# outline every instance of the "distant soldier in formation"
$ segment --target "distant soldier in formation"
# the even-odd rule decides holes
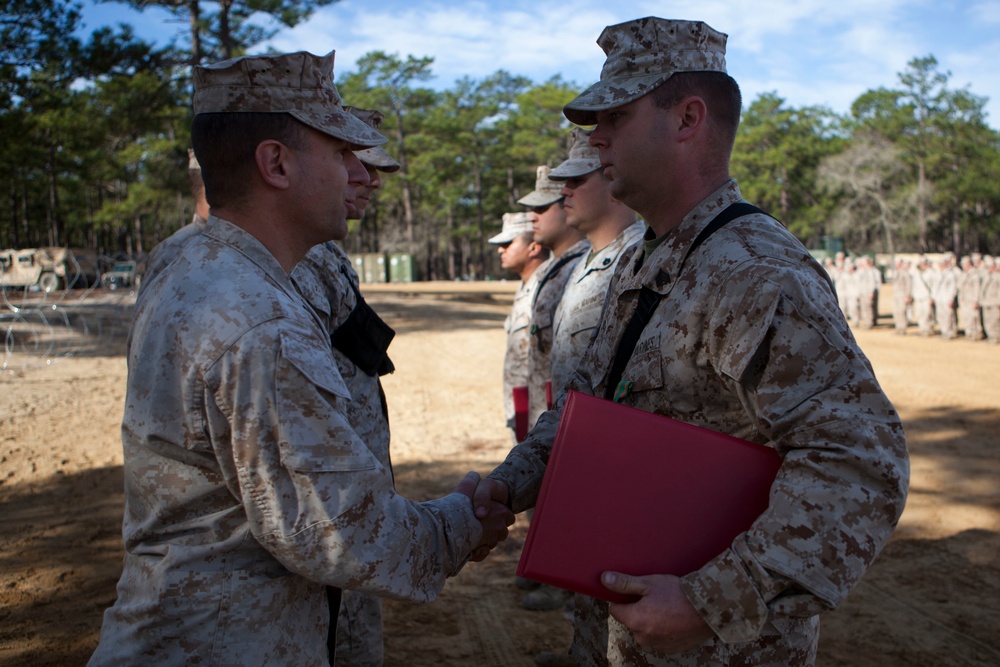
[[[987,272],[983,285],[980,300],[983,313],[983,322],[987,340],[991,344],[1000,344],[1000,261],[992,257],[986,257],[983,262]]]
[[[860,278],[855,261],[851,258],[846,258],[844,262],[844,269],[841,276],[841,285],[837,287],[838,295],[842,294],[847,319],[854,326],[860,326],[861,316],[860,297]]]
[[[503,400],[506,422],[516,444],[519,435],[526,433],[530,425],[526,423],[519,430],[517,426],[517,413],[521,411],[527,423],[527,405],[520,411],[514,397],[514,391],[518,389],[528,392],[530,331],[533,297],[538,284],[537,270],[548,257],[550,251],[534,241],[533,219],[530,213],[524,212],[504,213],[501,232],[488,240],[490,244],[497,246],[502,268],[517,274],[522,280],[514,296],[513,306],[504,323],[507,341],[503,370]]]
[[[881,274],[875,263],[873,258],[866,256],[858,260],[855,281],[858,302],[859,320],[856,324],[865,329],[873,328],[877,323],[878,310],[877,306],[879,289],[881,284]]]
[[[980,304],[980,297],[983,285],[983,275],[978,265],[982,264],[982,255],[964,256],[961,262],[962,273],[958,290],[958,301],[962,327],[965,335],[969,339],[975,341],[982,340],[984,336],[982,321],[982,310]]]
[[[931,276],[930,263],[927,259],[922,257],[916,267],[911,268],[912,284],[911,290],[913,301],[915,318],[919,334],[923,336],[929,336],[933,334],[934,328],[934,317],[931,287],[933,283]]]
[[[946,255],[938,264],[938,275],[932,294],[935,310],[935,316],[938,329],[942,337],[947,340],[955,339],[957,335],[957,313],[958,279],[952,256]]]
[[[900,335],[905,335],[909,324],[909,317],[908,312],[913,300],[912,294],[913,284],[913,278],[910,270],[911,266],[909,262],[903,259],[897,259],[893,280],[893,316],[896,333]]]

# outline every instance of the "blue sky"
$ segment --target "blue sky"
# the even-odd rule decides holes
[[[352,71],[358,58],[375,49],[405,56],[433,56],[435,79],[427,84],[442,90],[464,75],[479,80],[501,69],[541,82],[557,74],[584,87],[597,79],[605,57],[595,40],[605,26],[648,15],[701,20],[729,35],[727,57],[729,73],[740,83],[746,104],[764,92],[775,92],[791,106],[822,105],[845,114],[854,100],[868,89],[898,86],[898,75],[914,57],[936,56],[940,69],[951,73],[949,85],[987,98],[988,124],[1000,130],[1000,0],[703,0],[699,2],[578,0],[572,3],[547,3],[536,0],[508,0],[502,3],[474,0],[344,0],[317,11],[306,24],[280,31],[267,45],[281,51],[306,50],[321,54],[336,49],[336,72]],[[121,22],[131,23],[141,37],[164,44],[186,28],[161,10],[138,12],[118,3],[99,4],[84,0],[86,31]]]

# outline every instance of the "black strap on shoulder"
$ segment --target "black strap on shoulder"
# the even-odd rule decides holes
[[[552,266],[541,279],[536,287],[532,298],[533,306],[546,283],[560,273],[563,268],[571,261],[580,257],[586,251],[582,250],[574,253],[567,252],[555,260]]]
[[[605,389],[604,398],[613,400],[624,370],[644,329],[650,320],[661,298],[660,294],[647,287],[643,286],[640,291],[637,307],[627,325],[617,348]],[[704,227],[689,247],[678,268],[677,275],[679,276],[689,256],[710,236],[734,219],[755,213],[765,213],[761,209],[746,202],[736,202],[729,205]]]

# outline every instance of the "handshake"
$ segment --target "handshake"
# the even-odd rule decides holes
[[[508,505],[509,499],[509,491],[505,484],[490,478],[482,479],[477,472],[469,472],[453,491],[467,496],[472,503],[476,518],[481,522],[483,531],[482,538],[478,546],[474,548],[470,555],[470,561],[483,561],[493,548],[508,536],[508,528],[514,523],[515,517]]]

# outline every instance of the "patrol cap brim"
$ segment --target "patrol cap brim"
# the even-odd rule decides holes
[[[356,155],[363,164],[384,172],[390,173],[398,171],[401,167],[400,163],[394,159],[381,147],[375,147],[367,149],[356,151]]]
[[[658,87],[672,76],[673,72],[666,74],[636,76],[621,80],[598,82],[587,89],[563,108],[563,115],[573,123],[582,126],[592,126],[597,124],[597,113],[626,105],[640,98]]]
[[[488,244],[499,245],[510,243],[522,233],[525,232],[518,232],[502,231],[502,232],[488,239]]]
[[[578,159],[568,159],[550,172],[549,178],[553,180],[566,180],[579,177],[590,173],[602,168],[602,166],[598,160]]]
[[[534,207],[546,206],[558,202],[564,198],[561,193],[556,193],[540,191],[536,190],[518,200],[517,203],[525,206]]]

